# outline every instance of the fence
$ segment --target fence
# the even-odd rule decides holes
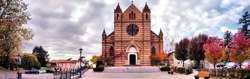
[[[82,68],[77,69],[73,69],[66,71],[60,71],[54,75],[54,79],[77,79],[79,76],[84,74],[88,69],[89,68],[84,67],[81,69]],[[79,73],[82,72],[82,74]]]

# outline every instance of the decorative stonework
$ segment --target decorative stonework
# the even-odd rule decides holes
[[[105,31],[103,32],[102,39],[102,56],[105,61],[109,61],[113,62],[113,65],[117,66],[130,65],[134,62],[133,59],[137,63],[134,65],[151,65],[151,53],[152,53],[151,49],[154,48],[156,53],[163,52],[163,34],[161,30],[159,34],[160,35],[158,35],[151,31],[151,21],[150,10],[146,3],[145,7],[142,11],[138,10],[134,4],[132,4],[123,12],[119,5],[119,3],[114,11],[114,30],[111,34],[107,35]],[[128,51],[132,48],[134,48],[136,52],[134,52]],[[133,55],[135,55],[135,59]],[[135,25],[137,26],[132,26]]]

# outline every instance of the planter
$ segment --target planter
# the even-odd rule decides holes
[[[165,71],[170,71],[170,67],[166,66],[162,67],[159,69],[164,72]]]
[[[96,72],[103,72],[104,71],[104,67],[96,67],[98,68],[94,68],[93,71]]]

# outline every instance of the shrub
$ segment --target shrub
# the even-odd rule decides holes
[[[185,68],[180,67],[176,69],[176,72],[179,73],[185,73]]]
[[[170,71],[170,67],[168,66],[164,66],[159,69],[162,71]]]
[[[192,67],[188,68],[187,68],[180,67],[176,69],[177,74],[178,73],[185,74],[189,74],[193,73]]]
[[[250,70],[240,69],[238,71],[238,78],[243,79],[247,79],[248,75],[249,77],[250,71]]]
[[[98,68],[93,68],[93,71],[96,72],[103,72],[104,71],[104,67],[96,67]]]
[[[189,74],[193,73],[192,67],[185,69],[185,74]]]
[[[96,63],[96,67],[104,66],[104,65],[103,61],[97,61]]]
[[[93,71],[96,72],[103,72],[104,70],[104,65],[103,61],[97,61],[96,64],[96,68],[93,68]]]

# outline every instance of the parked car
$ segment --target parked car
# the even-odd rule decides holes
[[[216,64],[216,67],[224,67],[226,65],[223,63],[220,63]]]
[[[39,73],[46,73],[46,70],[39,70]]]
[[[30,69],[32,70],[28,70],[24,73],[29,74],[39,74],[39,70],[35,69]]]
[[[54,73],[55,72],[55,68],[51,67],[53,68],[47,68],[49,69],[45,71],[48,73]]]
[[[225,67],[228,68],[235,68],[239,67],[239,64],[233,62],[229,62],[225,64]]]
[[[246,69],[250,70],[250,60],[248,61],[246,61],[242,63],[242,68],[245,69]]]

